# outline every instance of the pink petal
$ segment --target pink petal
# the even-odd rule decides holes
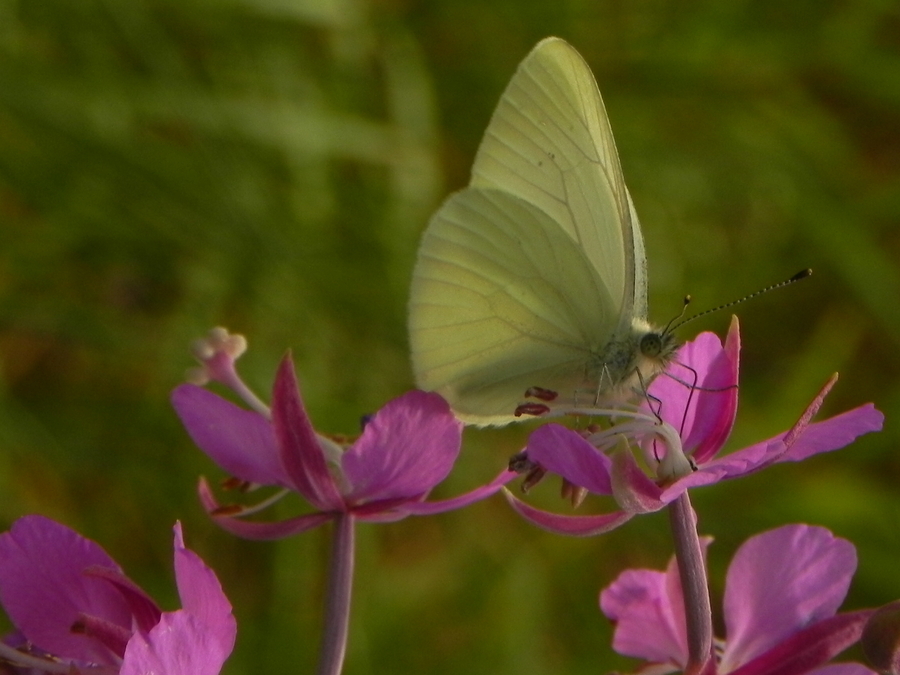
[[[530,435],[526,449],[528,458],[546,470],[561,476],[576,485],[582,487],[595,494],[608,495],[613,494],[610,476],[611,459],[595,448],[576,432],[557,424],[548,424],[538,428]]]
[[[406,518],[411,514],[402,509],[408,504],[411,503],[409,498],[402,498],[398,499],[378,500],[372,502],[367,502],[359,507],[354,507],[352,513],[355,519],[360,522],[379,523],[385,523],[396,522]]]
[[[790,450],[783,444],[784,434],[715,459],[701,466],[699,470],[675,482],[664,491],[661,498],[667,504],[687,489],[747,475],[763,469],[775,463],[800,461],[817,454],[836,450],[845,447],[861,435],[882,429],[883,415],[869,403],[860,407],[823,421],[810,424],[796,438]]]
[[[667,502],[662,501],[663,490],[652,481],[637,464],[631,452],[621,448],[613,454],[612,467],[612,483],[615,500],[624,511],[633,514],[653,512],[662,508]]]
[[[732,560],[727,576],[724,603],[727,643],[721,666],[724,673],[750,661],[800,630],[834,615],[845,597],[856,566],[856,551],[850,542],[834,537],[827,529],[805,525],[788,525],[753,537],[742,545]]]
[[[131,616],[128,605],[116,589],[104,579],[84,574],[86,568],[107,568],[121,575],[121,569],[99,545],[68,528],[45,517],[33,515],[17,519],[8,532],[0,534],[0,600],[13,623],[30,642],[40,649],[64,659],[114,665],[118,658],[99,642],[71,632],[71,628],[83,612],[126,629],[131,630]]]
[[[361,438],[342,454],[342,468],[351,488],[346,498],[349,503],[372,500],[416,496],[428,492],[448,475],[459,453],[461,441],[462,423],[455,418],[446,402],[438,394],[412,391],[389,402],[368,421]]]
[[[102,579],[113,585],[118,591],[127,605],[132,618],[132,624],[125,633],[125,638],[121,643],[121,649],[116,652],[121,653],[131,633],[131,627],[146,631],[151,629],[159,620],[161,611],[152,598],[142,589],[120,571],[106,566],[92,566],[84,569],[83,574]]]
[[[834,663],[809,671],[809,675],[876,675],[875,671],[870,669],[859,663],[848,662],[844,663]]]
[[[195,444],[229,474],[242,480],[263,485],[287,485],[287,480],[279,458],[275,437],[271,422],[258,413],[244,409],[203,388],[188,383],[175,388],[170,401]]]
[[[738,323],[736,317],[732,320],[724,349],[716,334],[708,332],[703,333],[680,349],[667,373],[655,379],[649,390],[650,397],[660,403],[644,405],[658,411],[662,419],[681,432],[685,452],[693,456],[698,463],[705,461],[720,449],[730,434],[736,413],[738,393],[737,386],[740,343]]]
[[[225,649],[218,635],[207,626],[196,616],[184,611],[177,611],[163,614],[162,619],[146,636],[140,632],[136,633],[128,643],[119,675],[146,675],[150,673],[157,675],[218,675],[231,650]]]
[[[644,401],[644,408],[659,412],[663,420],[677,428],[681,426],[685,408],[689,402],[693,405],[698,393],[695,388],[704,386],[711,373],[715,373],[723,350],[722,341],[714,332],[703,332],[679,348],[672,362],[674,366],[669,372],[654,379],[647,392],[662,402],[662,408],[648,401]]]
[[[683,668],[687,661],[687,651],[683,601],[680,596],[680,586],[677,581],[677,569],[674,574],[675,580],[673,585],[673,571],[672,564],[666,573],[649,570],[626,570],[609,586],[601,592],[600,603],[603,613],[616,624],[612,647],[621,654],[644,659],[654,663],[668,663]]]
[[[793,634],[770,650],[732,672],[728,675],[804,675],[823,671],[828,672],[831,668],[823,668],[829,661],[859,640],[866,622],[873,612],[870,610],[833,616]],[[859,671],[852,669],[853,675],[858,675]]]
[[[627,522],[633,516],[622,511],[607,514],[578,516],[572,515],[563,515],[540,510],[518,499],[507,490],[503,491],[509,503],[518,514],[536,526],[551,532],[564,535],[581,537],[594,536],[608,532]]]
[[[712,460],[701,466],[694,472],[678,480],[663,490],[661,498],[664,503],[670,503],[687,489],[716,483],[722,480],[740,477],[754,472],[774,463],[775,458],[783,454],[785,449],[780,436]]]
[[[184,546],[180,521],[174,528],[174,561],[176,580],[183,610],[197,617],[209,632],[209,636],[219,640],[223,653],[228,654],[233,650],[236,631],[236,622],[232,612],[232,608],[213,570],[207,566],[197,554]]]
[[[252,540],[273,540],[287,538],[315,528],[334,518],[336,514],[322,513],[313,513],[281,521],[269,522],[253,522],[227,516],[218,516],[214,517],[216,524],[223,529],[239,537]]]
[[[270,540],[288,537],[314,528],[334,518],[335,512],[313,513],[282,521],[274,522],[259,522],[247,521],[240,518],[225,514],[217,513],[221,508],[212,493],[207,482],[201,478],[198,487],[198,493],[204,508],[218,526],[235,535],[243,538],[257,540]]]
[[[784,456],[776,461],[800,461],[816,454],[841,448],[847,446],[858,437],[869,432],[880,431],[883,425],[884,415],[869,403],[821,422],[811,424],[801,432]]]
[[[275,433],[281,453],[281,460],[292,486],[320,511],[345,510],[344,501],[328,469],[325,456],[303,406],[291,358],[288,353],[281,362],[276,377],[273,394],[272,410]]]
[[[709,372],[702,382],[703,390],[697,392],[697,402],[690,427],[690,432],[684,442],[684,450],[689,450],[696,463],[702,464],[719,452],[730,436],[736,417],[738,402],[738,385],[740,338],[737,317],[733,317],[724,348],[709,365]]]
[[[487,484],[457,497],[443,500],[438,500],[427,502],[408,502],[399,507],[402,511],[411,515],[431,515],[461,508],[491,496],[497,492],[505,485],[518,477],[516,472],[503,470],[494,480]]]

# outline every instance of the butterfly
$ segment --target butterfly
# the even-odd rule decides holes
[[[469,185],[447,198],[432,217],[421,240],[412,280],[408,314],[411,356],[417,387],[442,394],[461,421],[480,426],[508,424],[523,414],[617,405],[637,397],[672,358],[678,345],[669,331],[654,329],[647,321],[647,278],[645,252],[639,222],[624,180],[605,108],[589,66],[569,43],[553,37],[540,41],[518,67],[493,114],[476,155]]]

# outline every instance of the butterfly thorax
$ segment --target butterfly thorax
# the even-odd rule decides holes
[[[596,385],[596,403],[607,401],[625,401],[642,395],[656,376],[663,372],[671,361],[679,345],[672,333],[654,328],[644,320],[634,319],[630,328],[624,335],[615,337],[603,348],[593,354],[586,375],[588,380]]]

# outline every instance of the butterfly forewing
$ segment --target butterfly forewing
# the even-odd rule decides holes
[[[631,315],[635,299],[635,261],[630,252],[641,235],[637,222],[633,223],[629,200],[609,123],[600,94],[590,69],[574,48],[558,38],[548,38],[539,43],[520,65],[503,95],[492,117],[476,156],[470,186],[499,188],[528,201],[544,211],[582,248],[609,290],[623,317]],[[621,331],[630,328],[630,321],[622,321]],[[644,297],[637,304],[647,304]]]
[[[592,352],[600,350],[619,317],[612,312],[612,301],[581,249],[539,209],[505,192],[468,188],[451,196],[434,216],[422,241],[413,280],[410,305],[413,364],[419,386],[443,394],[462,418],[481,424],[507,423],[526,389],[537,384],[548,388],[559,387],[568,392],[585,384]]]

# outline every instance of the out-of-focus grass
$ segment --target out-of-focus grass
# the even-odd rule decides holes
[[[653,317],[662,323],[675,313],[685,292],[703,309],[812,266],[813,279],[739,308],[744,336],[743,399],[733,447],[785,429],[832,370],[843,376],[826,407],[831,413],[873,399],[888,415],[887,430],[840,453],[700,491],[695,498],[703,529],[718,538],[710,553],[716,594],[729,556],[748,534],[794,520],[825,525],[858,544],[861,566],[850,602],[857,607],[898,597],[900,491],[894,416],[899,413],[900,255],[900,15],[892,3],[613,3],[594,0],[376,3],[363,0],[0,1],[0,514],[4,526],[26,512],[49,514],[99,541],[145,586],[172,605],[170,526],[180,517],[190,541],[218,572],[237,609],[240,641],[226,673],[309,671],[315,659],[327,531],[276,543],[240,542],[213,528],[193,497],[197,474],[221,475],[180,430],[166,397],[190,364],[187,343],[218,323],[248,335],[252,349],[240,362],[247,380],[264,394],[283,350],[292,348],[313,418],[322,430],[353,433],[361,416],[412,385],[406,354],[405,298],[418,236],[444,194],[465,184],[480,134],[516,65],[539,38],[555,33],[571,41],[592,66],[605,97],[629,186],[642,219],[649,254]],[[609,654],[609,628],[596,609],[596,592],[626,565],[663,565],[671,550],[663,515],[645,517],[602,539],[571,541],[538,532],[516,521],[499,498],[457,514],[363,528],[348,673],[596,673],[630,664]],[[525,438],[523,429],[467,433],[463,459],[440,495],[461,491],[492,475]],[[689,328],[725,331],[728,316],[712,316]]]

